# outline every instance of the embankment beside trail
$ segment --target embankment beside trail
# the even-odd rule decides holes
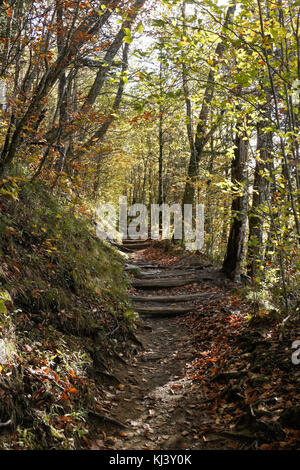
[[[89,421],[92,411],[101,411],[104,381],[108,380],[113,362],[130,354],[132,314],[127,292],[128,282],[123,268],[122,259],[115,250],[97,239],[92,218],[81,212],[75,204],[71,204],[49,195],[39,184],[27,185],[14,198],[2,191],[0,205],[0,383],[0,422],[5,424],[0,431],[0,449],[73,449],[88,446],[90,426]],[[22,184],[16,179],[6,179],[11,184]]]

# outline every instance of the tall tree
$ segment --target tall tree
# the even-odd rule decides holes
[[[215,56],[207,78],[207,84],[204,91],[200,113],[197,121],[197,125],[195,135],[195,142],[191,149],[192,151],[188,168],[188,176],[183,197],[182,204],[193,204],[195,192],[195,183],[198,172],[198,167],[201,160],[204,148],[209,139],[210,132],[208,131],[210,106],[214,96],[215,90],[215,68],[222,57],[225,49],[225,43],[221,40],[218,44],[215,51]],[[225,18],[224,25],[225,30],[231,22],[236,8],[236,4],[234,1],[231,6],[228,7]]]
[[[224,259],[222,268],[226,275],[235,281],[240,281],[241,277],[241,272],[245,251],[245,242],[247,218],[247,202],[248,198],[247,191],[247,187],[248,179],[247,174],[248,152],[248,142],[247,133],[242,124],[238,130],[236,136],[235,141],[234,158],[232,162],[231,176],[233,185],[237,188],[237,195],[233,195],[231,210],[232,220],[227,245],[226,253]]]

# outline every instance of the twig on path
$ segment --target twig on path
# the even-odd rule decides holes
[[[88,409],[88,413],[94,417],[99,419],[105,422],[111,423],[123,428],[127,428],[129,427],[125,424],[112,417],[101,414],[90,409]]]

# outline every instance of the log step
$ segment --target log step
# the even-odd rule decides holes
[[[126,239],[122,240],[122,243],[127,245],[134,244],[150,243],[150,240],[148,239]]]
[[[145,244],[133,245],[124,245],[113,243],[112,244],[112,245],[121,251],[130,253],[134,253],[135,251],[147,248],[150,244],[149,245]]]
[[[147,315],[160,316],[174,316],[182,314],[191,312],[193,310],[193,306],[189,305],[185,306],[180,306],[182,307],[174,306],[167,306],[153,307],[147,306],[143,307],[139,306],[135,306],[135,309],[138,313]]]
[[[192,277],[190,278],[175,278],[165,279],[167,278],[159,279],[144,279],[142,280],[138,279],[134,279],[132,282],[132,286],[141,289],[146,288],[162,288],[182,286],[201,281],[198,277]]]
[[[150,302],[169,303],[184,302],[194,300],[196,300],[200,298],[209,298],[210,296],[214,297],[216,295],[213,293],[200,293],[196,294],[189,294],[185,295],[167,296],[129,296],[130,299],[134,302],[145,302],[152,303]]]
[[[179,266],[175,266],[155,264],[145,264],[137,262],[136,261],[135,265],[142,269],[171,269],[175,271],[182,270],[186,270],[190,271],[195,270],[202,270],[205,268],[210,266],[209,264],[208,266],[201,264],[199,264],[191,266],[185,265]]]
[[[173,270],[167,271],[165,270],[161,273],[151,273],[140,271],[136,272],[136,277],[140,279],[163,279],[172,278],[173,275],[174,277],[182,279],[180,278],[190,277],[192,273],[194,276],[196,272],[186,271],[179,272],[178,270]],[[157,271],[156,268],[155,271]]]

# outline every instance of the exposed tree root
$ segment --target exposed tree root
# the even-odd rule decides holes
[[[89,409],[88,412],[90,415],[96,418],[105,422],[111,423],[123,428],[128,428],[126,427],[128,426],[121,422],[116,419],[109,416],[104,415]]]

